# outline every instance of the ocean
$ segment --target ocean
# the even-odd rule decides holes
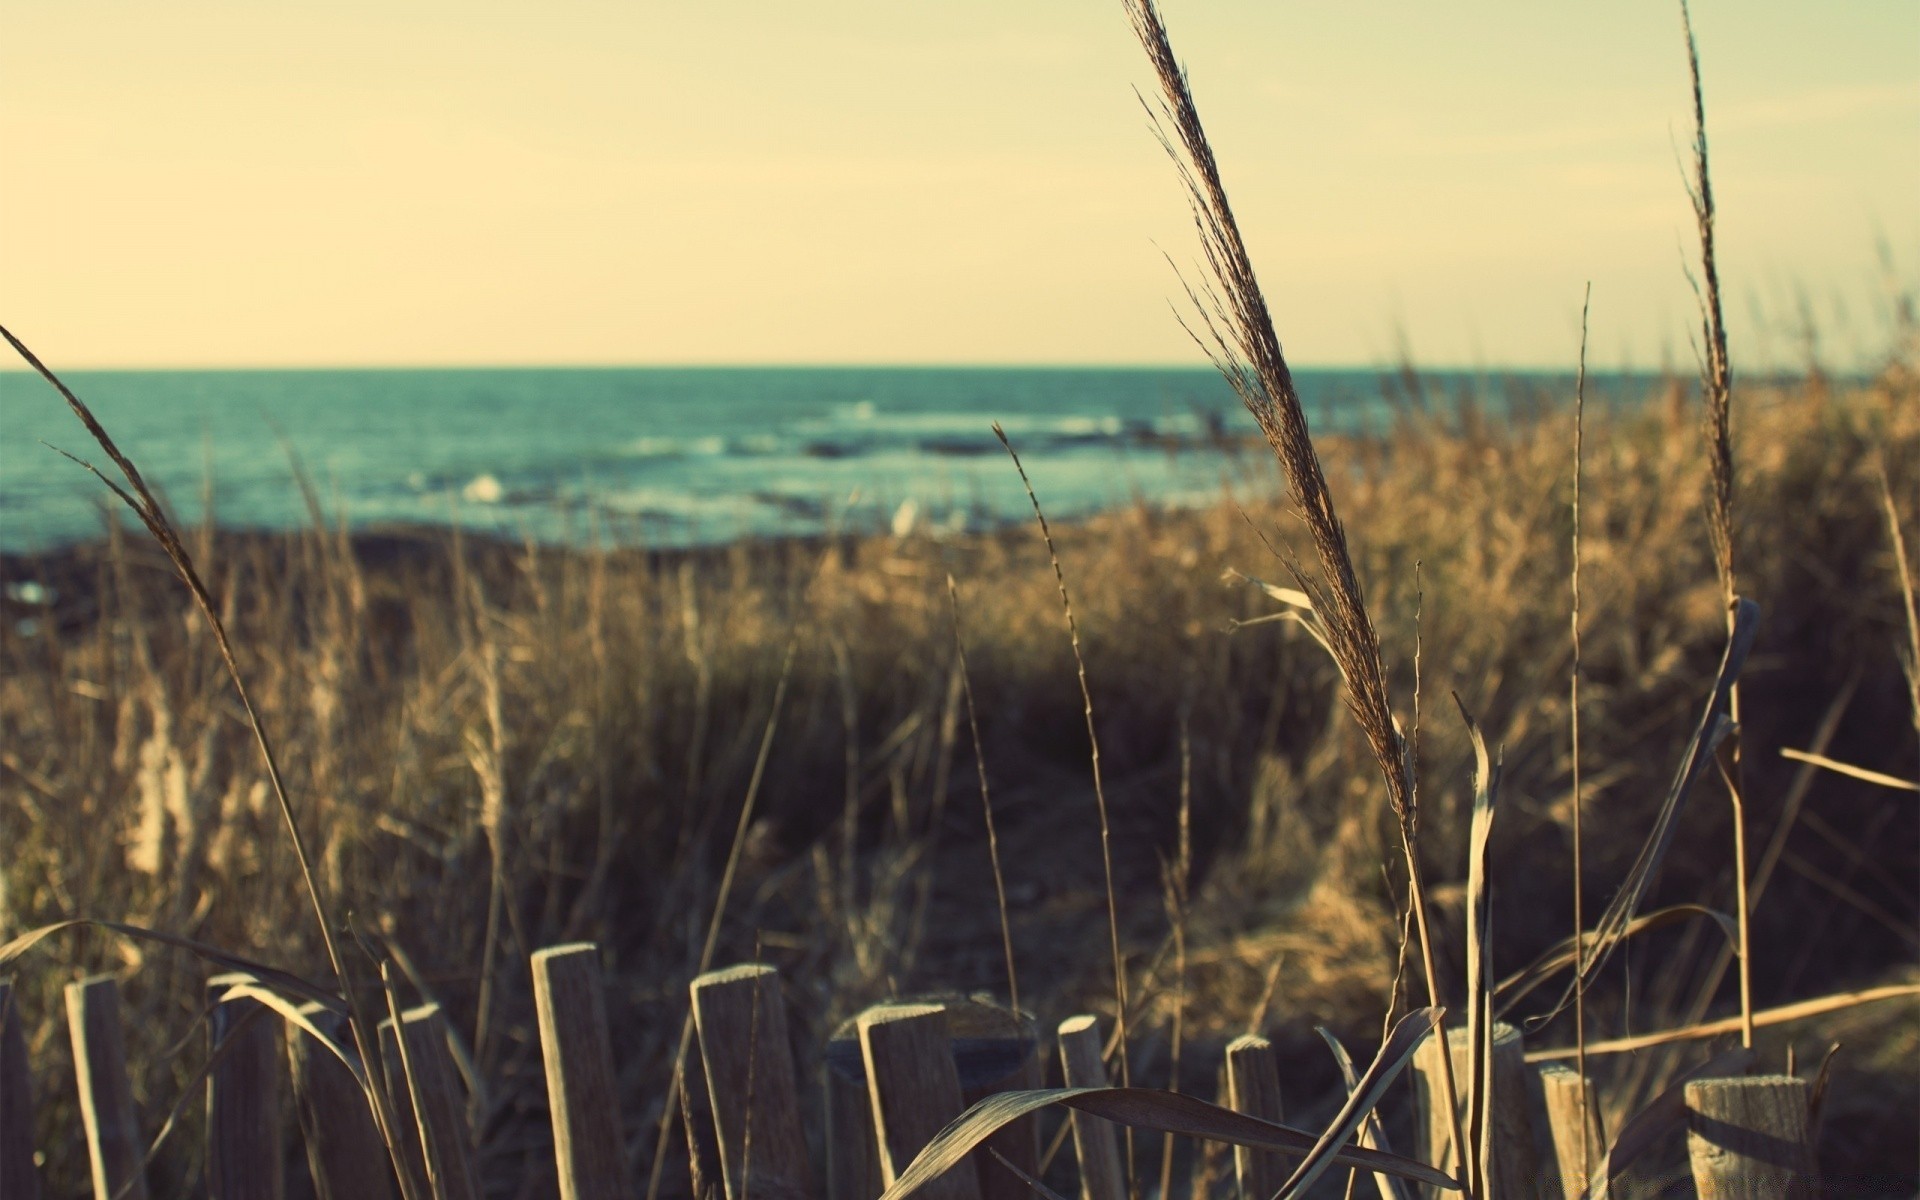
[[[684,546],[743,538],[843,531],[974,530],[1031,514],[1020,480],[990,428],[997,420],[1021,455],[1050,518],[1066,518],[1121,504],[1189,505],[1276,489],[1279,477],[1238,400],[1212,370],[1109,368],[640,368],[75,372],[64,376],[184,523],[200,522],[206,502],[224,527],[286,529],[310,521],[295,466],[308,476],[327,520],[361,528],[400,524],[448,524],[546,542]],[[35,375],[0,373],[0,551],[37,552],[101,535],[109,506],[103,485],[48,446],[105,463],[57,394]],[[1410,389],[1398,377],[1368,370],[1302,370],[1296,380],[1316,431],[1358,432],[1388,423]],[[1422,376],[1428,397],[1490,396],[1528,404],[1571,397],[1570,377],[1443,374]],[[1615,376],[1595,388],[1621,398],[1645,392],[1647,380]]]

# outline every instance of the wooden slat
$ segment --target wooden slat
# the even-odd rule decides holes
[[[729,1200],[787,1200],[814,1194],[778,971],[767,964],[743,964],[701,975],[690,984],[692,1005],[720,1149],[724,1184]]]
[[[1595,1171],[1604,1162],[1605,1144],[1600,1125],[1598,1098],[1591,1079],[1584,1079],[1572,1068],[1556,1064],[1542,1067],[1539,1071],[1548,1123],[1554,1148],[1554,1168],[1559,1180],[1559,1194],[1566,1200],[1578,1200],[1587,1193],[1584,1175]],[[1543,1195],[1552,1192],[1552,1187],[1544,1187]]]
[[[1551,1176],[1540,1165],[1553,1159],[1541,1147],[1549,1145],[1539,1077],[1527,1067],[1523,1039],[1515,1026],[1501,1022],[1494,1027],[1492,1041],[1493,1109],[1491,1190],[1495,1196],[1532,1197],[1540,1194],[1541,1182]],[[1416,1089],[1424,1115],[1415,1132],[1425,1136],[1415,1155],[1457,1176],[1461,1166],[1451,1153],[1437,1040],[1429,1039],[1416,1052],[1414,1062]],[[1454,1076],[1459,1089],[1462,1129],[1468,1128],[1469,1064],[1466,1030],[1457,1028],[1449,1030]]]
[[[1083,1200],[1126,1200],[1126,1180],[1120,1152],[1117,1127],[1108,1121],[1074,1112],[1070,1118]],[[1067,1087],[1105,1087],[1110,1081],[1102,1058],[1103,1044],[1096,1016],[1084,1014],[1069,1017],[1058,1026],[1057,1033],[1065,1080]]]
[[[207,984],[209,1052],[213,1063],[207,1086],[206,1164],[210,1200],[279,1200],[283,1193],[280,1112],[278,1088],[278,1016],[255,999],[243,998],[221,1001],[220,996],[234,986],[255,982],[251,975],[233,974],[212,977]]]
[[[1268,1038],[1250,1034],[1235,1039],[1225,1050],[1230,1107],[1236,1111],[1278,1123],[1284,1119],[1277,1053]],[[1234,1148],[1235,1169],[1242,1197],[1267,1198],[1276,1193],[1290,1173],[1290,1162],[1278,1154],[1245,1147]]]
[[[0,1197],[10,1200],[36,1200],[39,1195],[38,1171],[34,1159],[34,1117],[31,1070],[27,1060],[17,995],[9,978],[0,978]]]
[[[883,1181],[890,1186],[932,1137],[963,1110],[962,1093],[950,1043],[945,1009],[937,1004],[880,1005],[861,1014],[858,1024],[872,1105]],[[927,1183],[918,1194],[928,1200],[981,1200],[977,1171],[954,1169]]]
[[[347,1065],[297,1025],[284,1023],[295,1102],[318,1200],[392,1200],[395,1185],[387,1150],[379,1135],[368,1100]],[[302,1006],[301,1014],[351,1055],[356,1054],[343,1017],[315,1002]]]
[[[1688,1145],[1693,1177],[1701,1200],[1805,1200],[1817,1194],[1817,1174],[1809,1133],[1809,1095],[1807,1082],[1790,1076],[1751,1077],[1697,1080],[1687,1083],[1684,1094],[1688,1112]]]
[[[403,1012],[397,1045],[418,1129],[427,1183],[435,1200],[477,1200],[479,1194],[472,1161],[471,1137],[465,1105],[456,1085],[445,1020],[437,1004],[426,1004]],[[391,1028],[391,1019],[382,1028]]]
[[[134,1108],[127,1068],[117,984],[112,976],[99,975],[68,985],[65,992],[81,1111],[90,1160],[95,1200],[147,1200],[148,1193],[144,1175],[145,1145]]]
[[[592,942],[544,948],[531,956],[535,1000],[544,1059],[560,1192],[563,1200],[610,1200],[628,1193],[618,1101],[598,949]]]

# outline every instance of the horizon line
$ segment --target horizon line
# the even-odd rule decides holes
[[[56,374],[277,373],[456,371],[634,371],[657,370],[711,371],[728,370],[755,371],[863,370],[878,371],[1064,371],[1087,370],[1124,371],[1197,371],[1219,374],[1209,362],[1150,362],[1086,360],[957,362],[927,361],[848,361],[807,362],[760,361],[548,362],[507,362],[292,363],[280,364],[254,363],[148,365],[138,364],[93,365],[53,368]],[[1291,370],[1392,373],[1404,372],[1574,374],[1577,363],[1372,361],[1291,363]],[[1609,374],[1681,375],[1670,366],[1611,365],[1597,368]],[[38,372],[24,364],[0,364],[0,375],[38,376]],[[1768,371],[1766,378],[1790,372]]]

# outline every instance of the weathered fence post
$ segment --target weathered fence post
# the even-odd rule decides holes
[[[1230,1107],[1235,1111],[1278,1123],[1284,1118],[1277,1054],[1271,1042],[1263,1036],[1248,1034],[1237,1038],[1226,1047],[1226,1065]],[[1242,1197],[1271,1197],[1285,1181],[1290,1172],[1288,1161],[1271,1152],[1236,1146],[1234,1152],[1235,1169]]]
[[[531,964],[562,1200],[611,1200],[628,1192],[617,1094],[597,944],[582,943],[545,948],[532,954]]]
[[[401,1065],[398,1078],[405,1081],[417,1125],[426,1179],[436,1200],[479,1200],[471,1156],[471,1138],[465,1106],[457,1092],[445,1019],[438,1005],[429,1003],[403,1012],[395,1044]],[[383,1031],[392,1027],[391,1018],[381,1026]]]
[[[283,1193],[277,1071],[276,1013],[252,998],[221,999],[229,989],[256,981],[247,974],[222,974],[209,979],[206,987],[208,1044],[213,1063],[207,1082],[206,1168],[210,1200],[279,1200]]]
[[[946,1010],[938,1004],[888,1004],[868,1009],[856,1019],[871,1097],[883,1181],[889,1186],[939,1130],[963,1111],[963,1099],[949,1038]],[[978,1171],[960,1168],[948,1171],[919,1190],[929,1200],[981,1200]]]
[[[10,978],[0,977],[0,1196],[8,1200],[38,1200],[39,1184],[34,1155],[34,1119],[31,1072],[27,1059],[17,997]]]
[[[91,1165],[95,1200],[110,1200],[117,1195],[126,1200],[148,1200],[144,1171],[145,1148],[132,1101],[120,1015],[117,983],[111,975],[99,975],[68,985],[65,992],[81,1110]]]
[[[788,1200],[812,1195],[810,1170],[778,971],[767,964],[743,964],[701,975],[689,987],[720,1149],[724,1184],[729,1200],[743,1200],[750,1194],[766,1200]]]
[[[1491,1038],[1493,1090],[1491,1189],[1496,1196],[1538,1197],[1543,1178],[1541,1145],[1546,1129],[1538,1075],[1525,1062],[1523,1038],[1514,1025],[1497,1023]],[[1415,1053],[1414,1063],[1416,1094],[1425,1117],[1416,1124],[1416,1156],[1457,1177],[1462,1173],[1462,1163],[1450,1150],[1450,1122],[1446,1113],[1438,1039],[1428,1039]],[[1461,1127],[1467,1126],[1470,1082],[1467,1030],[1454,1027],[1448,1037],[1461,1111]]]
[[[346,1064],[297,1024],[286,1022],[284,1028],[295,1103],[311,1174],[319,1200],[391,1200],[394,1187],[388,1153],[376,1127],[366,1095]],[[341,1015],[316,1002],[308,1002],[299,1011],[305,1019],[353,1056],[355,1052]],[[409,1124],[404,1136],[414,1135]]]
[[[1688,1144],[1693,1177],[1701,1200],[1806,1200],[1816,1193],[1817,1172],[1809,1132],[1809,1090],[1805,1081],[1787,1075],[1694,1080],[1686,1084],[1684,1095],[1688,1112]]]
[[[1079,1165],[1082,1200],[1126,1200],[1126,1181],[1120,1155],[1116,1127],[1110,1122],[1074,1111],[1070,1117],[1075,1151]],[[1085,1013],[1064,1019],[1056,1029],[1067,1087],[1102,1087],[1110,1084],[1102,1055],[1103,1047],[1097,1017]]]
[[[1587,1191],[1587,1179],[1582,1175],[1599,1169],[1604,1162],[1605,1142],[1601,1127],[1598,1101],[1593,1082],[1565,1065],[1549,1064],[1539,1070],[1545,1109],[1551,1134],[1561,1192],[1566,1200],[1579,1200]],[[1552,1190],[1543,1186],[1543,1193]]]

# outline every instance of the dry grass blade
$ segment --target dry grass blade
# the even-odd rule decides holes
[[[1316,1026],[1316,1031],[1327,1044],[1341,1073],[1343,1082],[1350,1096],[1358,1091],[1359,1079],[1350,1055],[1334,1033],[1323,1026]],[[1392,1152],[1376,1110],[1369,1111],[1360,1132],[1362,1146]],[[1411,1200],[1404,1184],[1391,1175],[1376,1172],[1372,1175],[1382,1200]]]
[[[1707,704],[1647,840],[1616,895],[1594,927],[1595,950],[1585,963],[1585,976],[1571,985],[1550,1016],[1564,1010],[1575,987],[1590,986],[1619,944],[1642,900],[1651,888],[1672,839],[1681,803],[1711,760],[1715,748],[1731,726],[1725,712],[1729,695],[1750,651],[1758,629],[1759,607],[1750,600],[1738,599],[1735,606],[1732,631]]]
[[[1000,851],[970,675],[961,628],[956,583],[952,576],[947,575],[947,585],[953,626],[954,644],[963,693],[970,736],[972,741],[1003,945],[1007,968],[1010,1006],[1015,1012],[1021,1011],[1016,964],[1010,928],[1009,911]]]
[[[1783,747],[1780,752],[1783,758],[1803,762],[1852,778],[1896,790],[1920,792],[1920,784],[1836,760],[1822,755]]]
[[[1468,1102],[1469,1122],[1468,1143],[1476,1152],[1465,1157],[1468,1195],[1481,1196],[1487,1192],[1493,1151],[1492,1040],[1493,985],[1490,958],[1493,941],[1492,891],[1488,855],[1499,782],[1499,765],[1491,762],[1484,737],[1478,725],[1455,693],[1454,700],[1467,727],[1474,754],[1473,800],[1468,849],[1466,965],[1467,972],[1469,1069]]]
[[[134,925],[92,918],[71,918],[28,930],[0,947],[0,972],[4,970],[24,954],[49,937],[66,930],[85,927],[106,929],[132,938],[151,941],[181,949],[233,972],[249,974],[278,989],[318,1003],[332,1011],[344,1013],[348,1007],[339,994],[289,972],[180,936]]]
[[[1499,1005],[1495,1015],[1503,1016],[1518,1002],[1560,971],[1575,965],[1581,956],[1580,947],[1592,944],[1597,935],[1589,930],[1578,943],[1571,937],[1551,947],[1526,967],[1502,980],[1493,990]],[[1620,940],[1625,941],[1641,934],[1688,920],[1703,918],[1710,920],[1722,931],[1728,946],[1738,946],[1737,922],[1730,915],[1701,905],[1679,904],[1661,908],[1634,918],[1621,933]]]
[[[1241,1114],[1192,1097],[1158,1089],[1115,1087],[1001,1092],[980,1101],[935,1136],[884,1193],[880,1200],[901,1200],[962,1162],[965,1156],[1005,1124],[1056,1104],[1127,1126],[1262,1149],[1302,1157],[1312,1153],[1319,1141],[1315,1134]],[[1400,1177],[1457,1191],[1459,1183],[1439,1170],[1409,1158],[1373,1150],[1348,1148],[1337,1151],[1332,1160],[1341,1165],[1389,1172]]]
[[[1291,1200],[1302,1195],[1335,1163],[1335,1155],[1373,1115],[1388,1086],[1397,1078],[1421,1043],[1434,1032],[1441,1018],[1437,1008],[1418,1009],[1402,1019],[1379,1051],[1369,1069],[1351,1089],[1345,1103],[1309,1153],[1284,1184],[1275,1200]]]
[[[1068,629],[1082,700],[1087,735],[1090,743],[1093,781],[1097,810],[1116,1002],[1116,1038],[1118,1045],[1119,1076],[1123,1086],[1131,1084],[1128,1026],[1129,999],[1124,959],[1120,941],[1111,848],[1111,832],[1101,767],[1100,750],[1084,659],[1081,652],[1078,629],[1063,571],[1047,521],[1025,469],[1001,426],[996,421],[992,430],[1012,459],[1030,499],[1050,559]],[[1129,1133],[1128,1171],[1132,1172],[1131,1137]]]
[[[1756,1012],[1753,1016],[1753,1027],[1765,1028],[1873,1003],[1920,996],[1920,984],[1910,985],[1889,985],[1815,998]],[[1741,1031],[1744,1018],[1734,1017],[1588,1044],[1587,1054],[1626,1053],[1661,1045],[1720,1036]],[[1572,1047],[1527,1051],[1528,1062],[1545,1062],[1572,1058],[1575,1052]]]
[[[1903,665],[1909,686],[1911,714],[1916,733],[1920,733],[1920,604],[1915,597],[1920,588],[1908,556],[1900,517],[1893,498],[1892,489],[1883,457],[1878,470],[1882,505],[1895,560],[1904,607],[1909,641],[1903,649]]]
[[[1714,1057],[1682,1074],[1664,1091],[1623,1124],[1608,1152],[1605,1161],[1589,1182],[1585,1195],[1599,1200],[1610,1195],[1612,1187],[1626,1170],[1648,1150],[1684,1126],[1687,1116],[1684,1095],[1686,1084],[1694,1079],[1726,1075],[1743,1071],[1753,1060],[1752,1050],[1737,1048]]]
[[[1005,1157],[999,1150],[989,1147],[989,1152],[993,1158],[1004,1166],[1028,1186],[1047,1200],[1067,1200],[1063,1196]]]

